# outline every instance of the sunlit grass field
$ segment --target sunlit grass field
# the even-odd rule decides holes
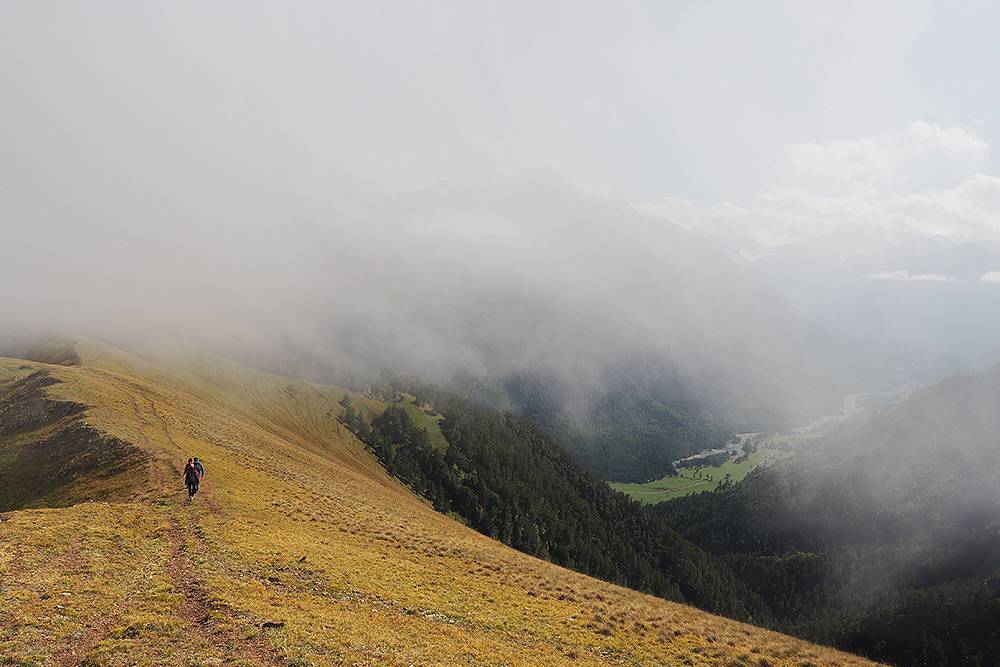
[[[441,430],[439,423],[443,418],[440,414],[436,414],[429,406],[421,406],[416,404],[416,397],[411,394],[404,394],[399,404],[405,409],[415,424],[428,432],[432,446],[441,451],[446,451],[448,443]]]
[[[653,504],[697,493],[716,490],[726,479],[732,482],[739,481],[756,468],[772,464],[789,454],[787,447],[779,448],[779,444],[788,444],[802,440],[804,436],[769,435],[765,441],[752,453],[746,459],[739,462],[732,458],[718,466],[700,466],[696,468],[680,468],[678,476],[667,476],[657,480],[645,483],[610,483],[612,487],[644,503]]]

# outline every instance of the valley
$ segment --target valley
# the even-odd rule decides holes
[[[743,433],[736,436],[738,442],[729,442],[724,448],[707,450],[675,462],[679,474],[664,477],[655,481],[644,483],[609,483],[612,488],[644,503],[653,504],[696,493],[716,490],[722,485],[738,482],[758,467],[771,465],[789,455],[790,449],[809,437],[785,436],[774,434]],[[698,463],[724,455],[725,461],[717,463]],[[752,438],[757,440],[750,452],[745,452],[745,447]]]
[[[1000,657],[1000,540],[997,435],[1000,429],[996,407],[1000,391],[1000,366],[979,373],[956,377],[914,392],[909,399],[872,413],[869,418],[845,420],[778,465],[762,468],[739,483],[708,493],[693,494],[654,506],[679,532],[726,563],[739,580],[760,594],[775,617],[774,627],[900,665],[994,665]]]
[[[609,482],[612,488],[644,503],[653,504],[698,493],[718,490],[722,486],[738,482],[757,469],[775,464],[843,422],[864,418],[906,400],[922,385],[906,381],[885,392],[860,392],[844,396],[840,412],[815,418],[805,425],[791,429],[788,433],[737,433],[721,447],[706,449],[672,463],[678,474],[665,476],[657,480],[643,483]]]

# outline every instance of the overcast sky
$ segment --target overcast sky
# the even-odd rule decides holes
[[[318,244],[286,229],[323,229],[327,248],[347,248],[377,220],[388,243],[401,206],[378,207],[410,190],[448,191],[518,173],[555,173],[589,193],[692,228],[771,246],[840,230],[875,228],[971,240],[1000,237],[1000,167],[996,153],[1000,98],[996,3],[944,3],[482,2],[10,2],[0,3],[0,279],[0,295],[51,313],[65,308],[51,297],[65,290],[72,305],[112,289],[161,305],[201,303],[206,312],[242,297],[252,309],[260,293],[246,288],[252,278],[274,290],[301,291],[304,263],[322,264]],[[344,219],[346,201],[366,214],[364,226]],[[206,290],[209,279],[225,281],[226,289]],[[475,240],[489,253],[490,236]],[[465,223],[452,220],[453,237]]]
[[[301,351],[304,365],[324,353],[337,368],[357,361],[492,373],[544,361],[563,370],[589,371],[650,349],[694,376],[755,381],[762,368],[782,388],[781,372],[810,378],[795,359],[824,358],[810,346],[824,342],[801,316],[802,303],[831,303],[823,322],[854,318],[859,339],[884,333],[873,313],[886,312],[850,292],[846,319],[828,281],[861,281],[865,295],[906,284],[929,294],[971,286],[997,299],[995,254],[985,253],[979,279],[960,268],[895,261],[893,246],[849,275],[816,271],[828,284],[808,281],[814,267],[808,253],[775,285],[800,285],[805,292],[792,308],[755,281],[733,253],[842,233],[819,244],[833,253],[874,231],[973,240],[1000,238],[999,81],[999,12],[988,3],[765,2],[261,2],[7,1],[0,7],[0,327],[95,333],[195,332],[221,348]],[[971,347],[951,334],[968,323],[920,300],[899,306],[937,314],[952,327],[923,347],[941,355]],[[723,241],[713,246],[657,218]],[[900,328],[923,333],[927,322],[902,318]],[[986,317],[976,331],[986,341],[995,323]]]
[[[323,182],[338,175],[402,186],[540,166],[550,167],[585,187],[675,217],[721,217],[717,206],[740,206],[722,213],[779,238],[816,211],[822,217],[917,217],[911,227],[963,237],[998,235],[997,128],[1000,106],[997,3],[858,2],[854,3],[616,2],[241,2],[4,2],[0,8],[0,137],[4,147],[3,182],[16,191],[39,188],[46,179],[111,178],[125,185],[144,178],[225,179],[243,186],[280,171],[291,180]]]

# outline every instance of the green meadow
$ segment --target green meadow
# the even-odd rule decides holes
[[[702,466],[695,468],[680,468],[678,476],[668,476],[654,481],[643,483],[609,483],[613,488],[641,502],[653,504],[704,491],[714,491],[726,480],[734,482],[742,479],[753,470],[764,465],[769,465],[788,454],[787,448],[781,449],[777,448],[780,436],[771,436],[750,455],[738,463],[732,458],[719,466]]]

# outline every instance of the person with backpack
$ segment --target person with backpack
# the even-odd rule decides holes
[[[193,500],[194,495],[197,493],[200,482],[200,476],[198,468],[193,459],[189,458],[183,473],[184,482],[188,492],[189,501]]]
[[[198,471],[199,475],[199,480],[205,477],[205,470],[204,466],[202,462],[198,457],[194,457],[193,462]]]

